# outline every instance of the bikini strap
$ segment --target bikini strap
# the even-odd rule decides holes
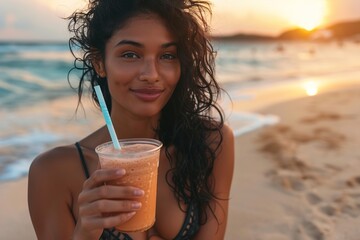
[[[194,201],[190,201],[188,205],[188,209],[187,210],[185,219],[181,228],[174,240],[189,239],[190,239],[196,234],[200,227],[199,211],[198,206]]]
[[[87,165],[85,159],[85,158],[82,151],[80,144],[77,142],[76,141],[75,145],[78,151],[79,155],[82,165],[86,178],[89,178],[90,176]]]

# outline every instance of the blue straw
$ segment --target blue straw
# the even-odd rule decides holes
[[[103,115],[109,132],[115,149],[116,149],[120,150],[121,148],[114,128],[104,99],[101,89],[99,85],[95,85],[94,87]]]

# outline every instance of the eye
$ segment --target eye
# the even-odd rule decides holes
[[[136,54],[137,53],[132,52],[126,52],[122,54],[121,57],[129,59],[136,59],[140,57]]]
[[[174,54],[166,53],[167,54],[163,54],[161,57],[161,59],[170,60],[178,59],[176,58],[178,57]]]

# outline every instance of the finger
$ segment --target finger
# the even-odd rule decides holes
[[[91,217],[82,219],[82,224],[85,228],[90,229],[96,229],[111,228],[115,226],[118,226],[126,222],[132,218],[136,213],[137,212],[126,212],[128,213],[123,213],[104,217],[100,217],[96,218]]]
[[[120,178],[126,174],[124,173],[126,173],[124,169],[98,169],[93,172],[93,173],[85,182],[84,180],[83,188],[84,190],[93,188],[98,186],[103,185],[104,182]]]
[[[125,200],[98,200],[100,201],[93,202],[89,204],[80,206],[79,209],[79,215],[82,216],[88,216],[93,215],[100,216],[105,213],[120,213],[136,211],[140,209],[141,207],[141,203],[137,201]]]
[[[79,194],[78,199],[79,204],[96,201],[100,199],[132,199],[140,197],[144,195],[144,191],[135,187],[125,186],[105,185],[101,185],[101,186],[85,191],[83,191]]]

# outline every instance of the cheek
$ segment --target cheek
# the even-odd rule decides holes
[[[108,76],[108,81],[112,83],[115,86],[127,85],[128,84],[135,78],[133,77],[137,74],[130,68],[118,67],[113,70],[111,75]]]
[[[124,94],[128,88],[132,78],[128,71],[118,71],[114,72],[114,70],[111,75],[108,75],[108,84],[110,92],[112,96],[118,98],[122,96],[124,96]]]
[[[180,66],[177,67],[170,72],[168,76],[169,81],[169,85],[171,85],[175,87],[179,81],[180,80],[181,70]]]

